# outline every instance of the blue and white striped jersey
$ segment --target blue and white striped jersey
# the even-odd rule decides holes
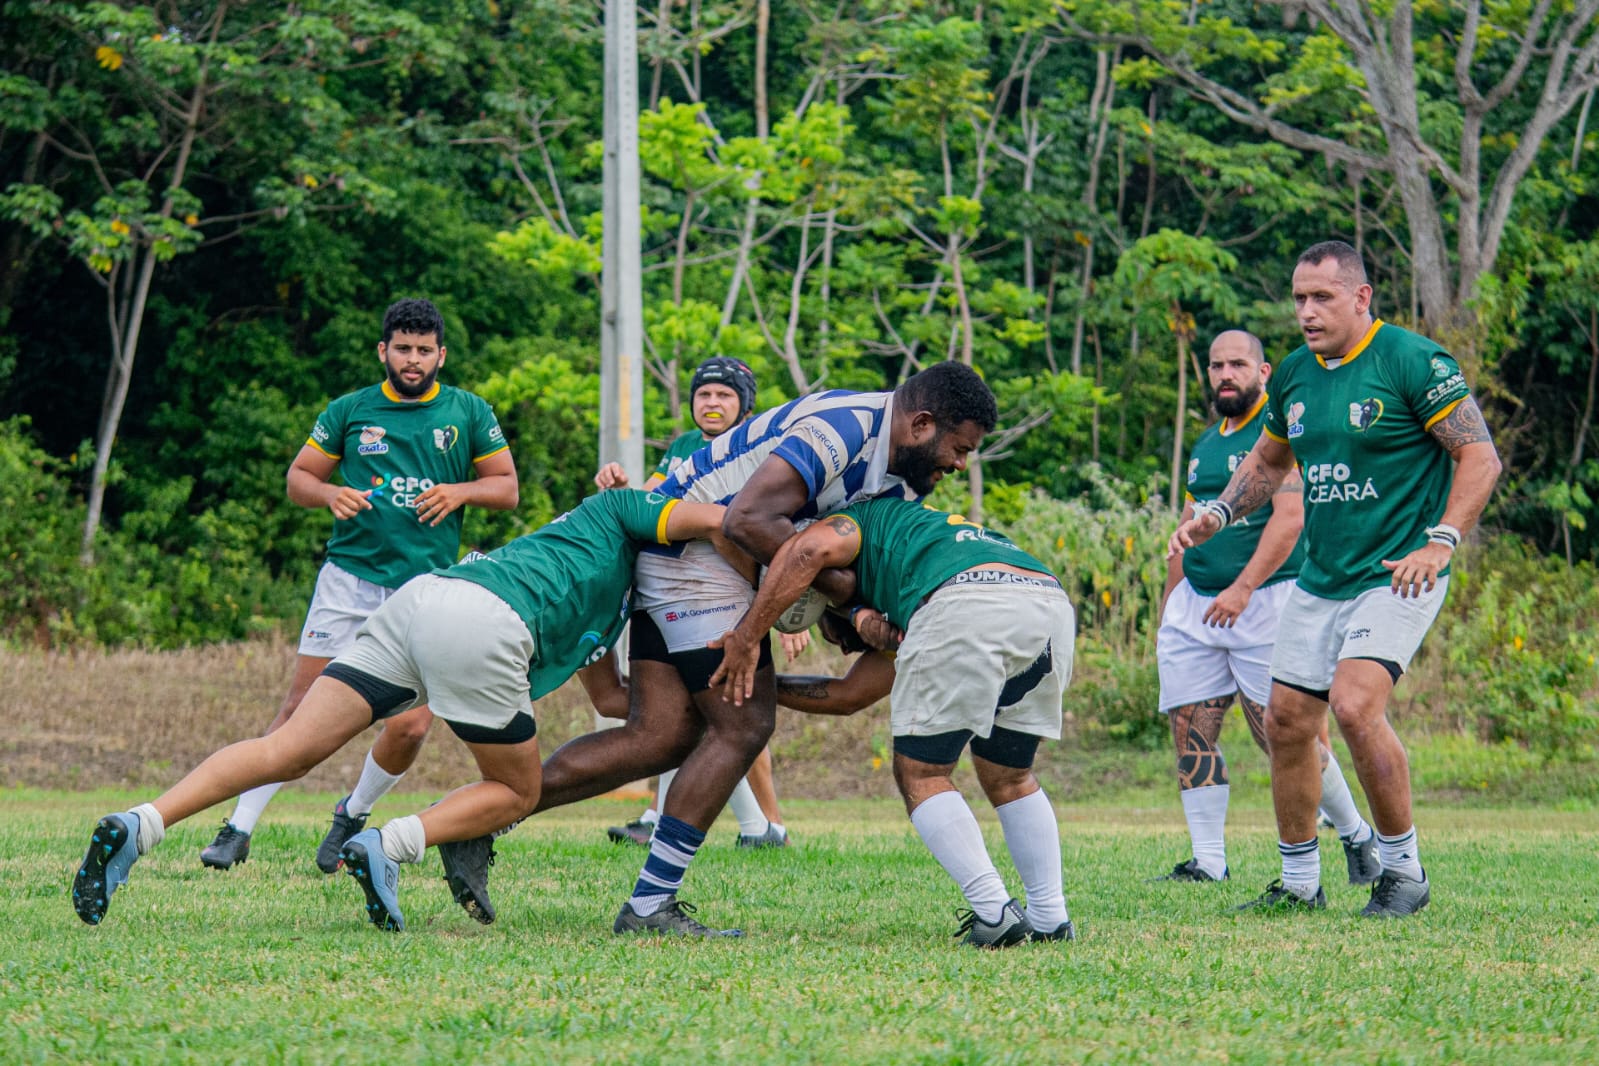
[[[801,475],[810,491],[807,505],[789,517],[797,520],[826,514],[857,501],[892,493],[913,501],[919,498],[902,479],[887,472],[893,393],[833,390],[804,397],[767,412],[719,436],[684,460],[655,492],[695,502],[728,503],[769,455],[778,455]]]

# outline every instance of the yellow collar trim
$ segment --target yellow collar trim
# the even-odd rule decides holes
[[[1355,360],[1369,345],[1377,333],[1385,324],[1381,319],[1376,319],[1358,343],[1347,353],[1342,358],[1338,367],[1329,367],[1325,359],[1319,353],[1316,357],[1321,366],[1326,369],[1337,369],[1347,365]]]
[[[1219,431],[1220,436],[1231,436],[1249,424],[1261,411],[1269,398],[1267,393],[1263,390],[1261,397],[1246,415],[1229,430],[1228,425],[1229,419],[1223,418]]]
[[[420,397],[412,398],[403,397],[394,390],[390,382],[386,378],[381,384],[381,390],[384,396],[392,402],[403,403],[426,403],[436,398],[441,390],[441,386],[436,380],[428,391]]]

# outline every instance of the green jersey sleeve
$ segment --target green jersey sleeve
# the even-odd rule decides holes
[[[469,443],[473,462],[476,463],[508,449],[503,431],[491,406],[480,397],[470,394],[472,403]]]
[[[319,414],[305,442],[335,460],[343,458],[343,439],[354,394],[347,394],[331,401],[326,409]]]
[[[1428,360],[1412,360],[1403,365],[1408,379],[1404,383],[1411,404],[1424,428],[1428,429],[1450,413],[1469,396],[1469,388],[1457,361],[1447,352],[1437,348]]]

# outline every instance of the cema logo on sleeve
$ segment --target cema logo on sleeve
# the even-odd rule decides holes
[[[387,433],[383,426],[370,425],[361,428],[357,453],[364,456],[379,455],[386,454],[389,450],[389,445],[384,439]]]

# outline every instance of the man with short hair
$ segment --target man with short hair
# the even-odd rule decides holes
[[[635,558],[641,545],[716,535],[725,509],[629,490],[597,495],[536,531],[488,554],[417,577],[374,610],[345,652],[327,666],[281,730],[219,750],[158,799],[99,819],[71,889],[74,909],[85,923],[98,924],[135,861],[161,841],[167,827],[251,786],[301,777],[370,725],[427,702],[468,746],[483,777],[421,812],[354,835],[341,848],[341,859],[364,891],[368,919],[381,929],[404,929],[398,898],[399,862],[418,862],[427,846],[476,837],[531,812],[540,794],[540,762],[532,704],[586,665],[603,658],[624,630]]]
[[[656,489],[683,461],[708,442],[739,425],[755,414],[757,384],[752,370],[740,360],[716,355],[703,361],[692,374],[689,390],[690,414],[696,428],[677,434],[643,488]],[[736,845],[742,848],[787,847],[788,836],[778,807],[770,749],[764,747],[744,779],[736,786],[728,804],[741,826]],[[639,818],[607,830],[608,837],[615,842],[631,842],[647,847],[676,771],[670,769],[660,775],[655,803]],[[619,462],[605,463],[594,479],[601,490],[627,485],[627,476]],[[783,634],[783,645],[790,661],[809,643],[807,634]]]
[[[267,732],[281,728],[330,661],[347,650],[364,621],[408,579],[457,561],[465,505],[510,511],[519,503],[519,488],[508,445],[491,407],[475,394],[436,381],[447,356],[442,315],[426,299],[401,299],[385,311],[377,354],[386,374],[383,382],[334,399],[318,418],[286,475],[288,498],[299,506],[329,509],[336,520],[303,629],[290,688]],[[412,765],[432,721],[426,706],[386,721],[352,793],[335,806],[333,825],[317,853],[317,864],[326,874],[336,871],[343,842],[363,827],[371,807]],[[272,781],[243,794],[200,860],[209,868],[228,869],[247,860],[253,828],[281,783]]]
[[[764,637],[752,699],[737,707],[709,683],[721,657],[707,647],[753,602],[753,566],[743,572],[713,549],[691,545],[674,554],[641,553],[636,571],[637,609],[631,631],[631,709],[625,726],[573,739],[546,760],[540,810],[575,802],[675,766],[681,769],[655,830],[644,869],[612,926],[615,933],[661,933],[702,937],[743,935],[736,929],[711,929],[693,918],[677,896],[685,871],[733,788],[771,736],[775,718],[773,673]],[[946,361],[912,376],[891,393],[823,392],[761,414],[695,452],[661,487],[661,492],[690,501],[728,503],[725,536],[755,560],[767,561],[794,531],[794,523],[876,495],[923,496],[947,473],[961,469],[998,418],[993,395],[975,372],[959,363]],[[837,603],[852,598],[855,578],[847,572],[824,571],[817,586]]]
[[[1063,893],[1059,831],[1056,816],[1032,770],[1039,740],[1060,738],[1063,693],[1071,672],[1076,617],[1067,596],[1048,567],[1001,535],[960,517],[900,499],[880,498],[849,505],[796,535],[779,549],[751,608],[719,642],[726,655],[715,676],[735,704],[755,692],[761,633],[828,568],[854,567],[858,596],[905,634],[894,662],[891,708],[895,779],[918,835],[962,892],[971,908],[958,932],[970,946],[999,949],[1031,940],[1072,940],[1075,936]],[[1026,909],[1011,897],[988,854],[978,822],[950,776],[968,744],[979,782],[1000,820],[1008,848],[1025,887]]]
[[[1168,552],[1180,555],[1269,501],[1296,462],[1305,471],[1306,564],[1284,610],[1272,661],[1273,685],[1266,720],[1283,875],[1247,908],[1310,909],[1325,907],[1314,815],[1320,783],[1316,738],[1329,706],[1348,744],[1376,826],[1381,872],[1362,915],[1402,918],[1430,903],[1430,886],[1417,848],[1407,757],[1386,716],[1387,701],[1443,603],[1453,551],[1481,514],[1502,464],[1457,362],[1435,342],[1374,317],[1371,290],[1359,252],[1342,241],[1328,241],[1302,252],[1293,275],[1292,294],[1305,345],[1287,356],[1274,378],[1261,438],[1216,500],[1199,502],[1170,538]]]
[[[1270,691],[1270,660],[1282,607],[1294,588],[1304,555],[1300,534],[1303,526],[1302,481],[1297,471],[1290,471],[1268,504],[1180,556],[1170,556],[1156,653],[1160,683],[1159,711],[1168,716],[1175,748],[1180,795],[1191,839],[1192,855],[1156,881],[1215,882],[1229,878],[1225,847],[1225,822],[1230,793],[1226,762],[1217,740],[1235,694],[1254,740],[1265,751],[1264,714]],[[1271,369],[1259,339],[1241,329],[1219,333],[1210,347],[1207,371],[1219,421],[1206,429],[1193,447],[1187,470],[1187,500],[1182,520],[1192,518],[1194,500],[1218,494],[1259,437]],[[1370,884],[1379,874],[1373,830],[1361,817],[1334,756],[1321,737],[1322,807],[1342,839],[1351,884]]]

